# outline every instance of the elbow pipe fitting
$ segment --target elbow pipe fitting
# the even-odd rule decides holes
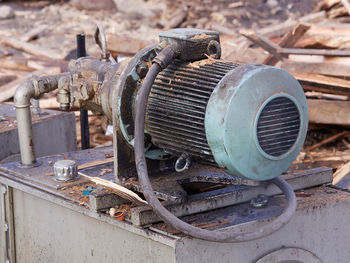
[[[19,142],[21,158],[21,166],[26,167],[35,165],[36,162],[34,149],[33,144],[32,128],[32,124],[30,108],[30,99],[35,97],[35,88],[36,84],[35,77],[33,77],[20,85],[16,90],[14,97],[14,104],[16,108],[16,114],[18,129]]]
[[[20,167],[31,167],[39,164],[36,161],[33,141],[32,126],[32,122],[30,108],[30,99],[32,98],[39,99],[42,94],[52,91],[58,87],[58,81],[61,77],[65,77],[70,75],[70,73],[62,73],[64,74],[52,75],[54,76],[39,77],[35,76],[29,79],[25,82],[18,86],[14,95],[14,105],[16,109],[16,115],[18,128],[18,132],[20,148],[21,159],[21,163]]]

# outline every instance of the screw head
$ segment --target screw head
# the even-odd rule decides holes
[[[146,75],[148,71],[148,68],[146,66],[142,65],[138,65],[136,69],[136,71],[138,75],[140,78],[144,78]]]

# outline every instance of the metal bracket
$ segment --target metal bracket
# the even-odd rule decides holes
[[[0,207],[1,211],[0,216],[0,248],[1,246],[0,261],[2,262],[11,263],[15,263],[15,239],[14,232],[13,209],[13,199],[12,188],[6,185],[0,184],[0,202],[1,200]]]
[[[179,202],[168,200],[163,202],[164,206],[178,217],[202,212],[229,206],[250,201],[258,195],[262,193],[268,196],[279,194],[281,193],[274,185],[263,183],[260,185],[255,186],[243,185],[237,185],[229,186],[224,188],[196,194],[188,196],[186,202]],[[332,181],[332,169],[327,167],[322,167],[298,172],[294,172],[281,175],[293,188],[295,190],[307,188],[329,183]],[[131,209],[131,220],[134,225],[143,226],[161,221],[149,206],[140,206]]]

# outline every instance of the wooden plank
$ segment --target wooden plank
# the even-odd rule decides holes
[[[339,49],[343,50],[348,49],[350,48],[350,32],[348,36],[340,35],[334,35],[325,33],[325,34],[312,35],[308,37],[304,38],[300,41],[298,43],[297,47],[300,48],[310,48],[329,49]]]
[[[350,126],[350,101],[340,101],[328,100],[308,99],[309,118],[309,122],[319,124],[335,125],[339,125]]]
[[[132,55],[136,54],[139,51],[147,46],[154,44],[151,42],[139,39],[124,37],[113,34],[107,34],[107,42],[109,51],[114,55],[114,56],[119,54]]]
[[[350,162],[347,163],[341,167],[334,173],[333,178],[332,184],[334,185],[341,181],[342,179],[350,173]]]
[[[180,27],[181,24],[186,20],[188,13],[188,7],[185,5],[181,6],[179,8],[172,12],[172,14],[171,18],[164,26],[164,30],[168,30],[174,28]]]
[[[16,75],[12,74],[0,73],[0,89],[1,91],[1,86],[15,80],[17,77]]]
[[[322,1],[325,9],[328,9],[335,5],[340,3],[342,1],[340,0],[324,0]]]
[[[25,74],[22,77],[10,82],[7,84],[0,87],[0,102],[6,101],[7,100],[13,97],[16,89],[19,84],[23,83],[26,79],[32,75],[37,75],[39,76],[44,75],[57,74],[61,72],[61,71],[60,67],[49,67],[44,69],[35,71],[31,73]]]
[[[79,165],[78,168],[79,170],[83,169],[88,168],[99,165],[104,164],[110,163],[114,161],[114,157],[109,157],[111,158],[107,158],[103,160],[99,160],[93,161]]]
[[[35,68],[30,67],[28,64],[28,59],[27,59],[23,57],[15,57],[11,56],[13,57],[3,58],[5,59],[0,59],[0,62],[1,68],[13,70],[27,71],[31,72],[35,70]]]
[[[278,48],[277,51],[279,54],[286,55],[294,54],[301,55],[310,55],[329,56],[348,57],[350,56],[350,50],[341,50],[321,49],[311,49],[293,48]]]
[[[279,46],[262,35],[252,30],[241,30],[239,33],[254,43],[258,45],[267,51],[273,56],[277,59],[282,61],[284,56],[293,54],[302,55],[310,55],[327,56],[350,57],[350,50],[339,50],[317,49],[312,49],[290,48],[284,48]]]
[[[332,9],[328,11],[328,18],[330,19],[338,17],[347,15],[348,14],[346,8],[343,7],[343,6],[339,6],[341,7],[333,8]]]
[[[12,47],[13,48],[25,51],[25,52],[41,58],[56,59],[63,59],[63,55],[55,53],[53,50],[46,50],[44,47],[25,42],[12,39],[6,39],[1,42],[3,45]]]
[[[220,34],[229,35],[235,35],[237,34],[237,30],[232,29],[220,24],[221,23],[215,23],[215,22],[211,24],[211,30],[213,30],[219,32]]]
[[[341,0],[341,2],[347,11],[350,16],[350,4],[348,0]]]
[[[260,34],[271,38],[275,37],[279,37],[283,35],[293,28],[297,22],[297,21],[293,20],[286,20],[286,21],[275,25],[263,28],[257,30]],[[324,11],[320,11],[320,12],[308,14],[304,16],[299,18],[298,21],[303,23],[308,23],[312,22],[326,18],[326,12]]]
[[[295,61],[285,60],[281,63],[280,67],[290,72],[301,72],[313,74],[320,74],[340,77],[349,76],[350,76],[350,65],[341,63],[335,63],[313,62],[309,62]],[[342,94],[344,93],[340,93],[338,94]]]
[[[342,95],[330,94],[321,92],[313,91],[307,91],[306,90],[305,95],[308,99],[316,99],[320,100],[322,99],[326,100],[341,101],[347,101],[349,100],[349,96]]]
[[[32,29],[23,35],[21,36],[20,40],[24,42],[27,42],[37,37],[48,29],[48,26],[44,24],[42,24],[37,27]]]
[[[127,188],[112,182],[96,177],[92,177],[84,174],[80,172],[77,173],[93,182],[106,188],[117,194],[119,196],[132,202],[137,204],[138,205],[148,205],[148,203],[137,195],[137,194]]]
[[[300,83],[302,85],[314,87],[318,87],[322,88],[322,91],[326,91],[326,92],[331,94],[350,95],[350,81],[343,79],[342,79],[331,77],[326,76],[318,74],[310,74],[302,72],[289,71]]]
[[[327,23],[316,24],[312,24],[311,28],[305,33],[305,36],[326,35],[333,36],[348,36],[350,33],[350,24],[342,23],[335,23],[325,22]]]
[[[306,24],[298,23],[293,27],[293,29],[288,32],[277,44],[281,47],[293,47],[296,42],[309,30],[311,26]],[[272,55],[270,54],[264,59],[263,64],[270,65],[274,65],[279,61]]]
[[[274,57],[277,59],[282,61],[283,59],[283,57],[277,52],[280,48],[278,45],[272,42],[267,38],[260,34],[252,30],[240,30],[240,34],[242,35],[254,43],[258,45],[267,51]]]

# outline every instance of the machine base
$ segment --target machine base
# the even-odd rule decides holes
[[[109,157],[112,152],[112,148],[100,148],[41,158],[42,166],[26,169],[19,168],[12,163],[0,165],[0,177],[1,189],[7,189],[1,192],[1,209],[6,212],[0,214],[1,229],[0,242],[4,261],[9,258],[13,262],[181,262],[262,262],[272,252],[281,256],[294,255],[290,260],[300,261],[313,255],[317,262],[348,262],[350,252],[347,247],[347,240],[350,232],[348,228],[340,228],[346,225],[350,218],[350,194],[348,190],[336,189],[330,186],[312,186],[328,183],[333,175],[329,168],[320,168],[292,173],[283,176],[297,189],[308,188],[298,192],[298,210],[290,223],[270,236],[250,242],[231,244],[209,242],[188,237],[163,223],[149,223],[143,227],[133,225],[137,214],[140,222],[146,223],[151,217],[148,208],[125,204],[123,200],[82,178],[73,183],[58,183],[51,177],[53,161],[64,158],[75,159],[80,164]],[[181,217],[183,220],[202,228],[213,229],[235,229],[243,231],[263,224],[281,213],[285,202],[283,196],[279,196],[276,189],[267,185],[253,186],[240,186],[236,194],[229,194],[228,189],[238,185],[213,190],[206,199],[207,192],[194,194],[197,199],[190,195],[187,208],[169,208],[183,214],[186,209],[197,211],[210,206],[213,198],[226,207]],[[82,170],[86,174],[113,180],[112,162]],[[259,193],[270,195],[267,205],[261,208],[253,207],[248,201]],[[120,221],[109,215],[108,208],[113,206],[125,212],[125,221]],[[287,247],[295,249],[298,253],[292,253],[281,249]],[[224,189],[221,197],[217,194]],[[199,171],[204,167],[198,166]]]

